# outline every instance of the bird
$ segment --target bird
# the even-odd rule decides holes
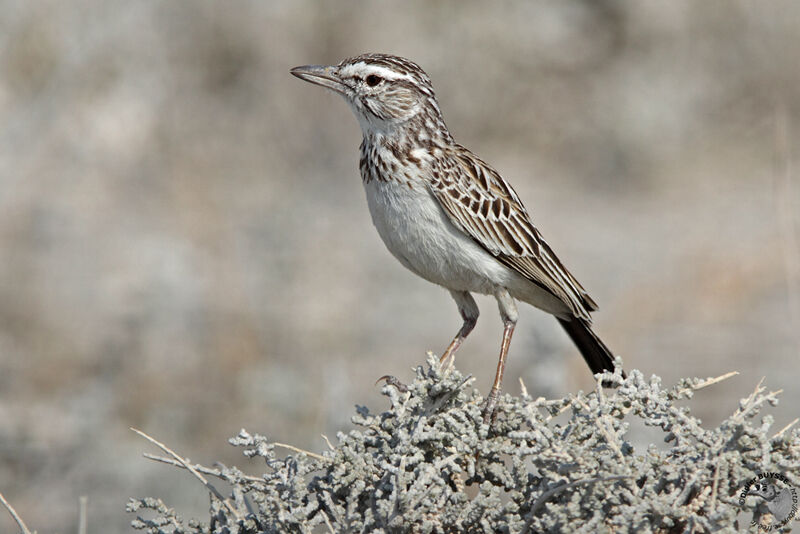
[[[756,483],[748,490],[747,494],[761,497],[766,503],[766,507],[775,520],[780,523],[786,520],[792,511],[793,503],[793,497],[791,488],[784,488],[779,492],[774,484],[760,483]]]
[[[429,76],[415,62],[392,54],[368,53],[345,59],[336,65],[307,65],[290,68],[290,74],[343,96],[353,112],[362,130],[359,166],[372,223],[391,254],[406,268],[424,279],[450,291],[463,323],[441,356],[441,363],[454,355],[478,322],[479,310],[472,293],[494,296],[504,325],[495,378],[482,411],[484,422],[491,422],[500,392],[510,343],[518,318],[518,299],[554,316],[583,356],[593,374],[615,370],[613,353],[591,328],[591,315],[599,306],[546,243],[513,187],[491,166],[455,140],[446,126]]]

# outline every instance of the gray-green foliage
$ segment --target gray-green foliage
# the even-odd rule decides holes
[[[132,526],[150,533],[183,532],[451,532],[670,532],[737,531],[738,493],[745,481],[761,471],[783,472],[795,487],[800,487],[800,431],[770,432],[771,416],[753,420],[765,405],[777,403],[776,395],[759,386],[719,427],[707,430],[681,401],[709,382],[690,378],[666,389],[657,377],[646,378],[635,370],[625,379],[613,375],[614,388],[575,394],[558,400],[532,399],[525,390],[520,398],[504,395],[498,405],[498,417],[491,427],[482,423],[480,394],[471,386],[472,381],[453,369],[441,370],[432,358],[407,388],[384,387],[390,408],[378,414],[360,406],[353,419],[356,429],[338,435],[338,444],[320,455],[298,453],[282,457],[268,438],[243,431],[230,442],[243,449],[246,456],[263,458],[268,468],[263,477],[246,477],[237,469],[204,470],[231,484],[230,498],[212,498],[210,523],[184,522],[158,499],[132,500],[128,508],[140,514]],[[637,449],[627,439],[630,424],[643,424],[663,431],[660,443]],[[757,501],[750,497],[746,505],[752,511]]]

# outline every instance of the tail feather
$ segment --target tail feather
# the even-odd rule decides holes
[[[569,320],[558,318],[559,322],[581,353],[591,370],[592,374],[596,374],[605,371],[613,372],[615,368],[613,363],[614,357],[612,352],[592,330],[589,324],[579,318],[573,318]]]

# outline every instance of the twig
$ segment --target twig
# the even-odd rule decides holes
[[[156,440],[140,430],[130,427],[131,430],[152,443],[171,456],[180,463],[199,480],[200,480],[207,489],[209,491],[223,503],[238,521],[244,520],[238,510],[197,470],[184,459],[164,444]]]
[[[625,458],[617,441],[616,437],[613,432],[613,428],[609,420],[608,416],[604,414],[595,422],[600,429],[609,445],[617,455],[622,463],[624,464]]]
[[[554,487],[544,493],[536,500],[529,513],[529,518],[522,532],[524,534],[530,531],[531,524],[535,514],[538,510],[548,499],[554,495],[572,487],[582,485],[593,484],[599,482],[613,481],[632,478],[633,476],[623,475],[609,477],[595,478],[580,480]]]
[[[327,445],[331,451],[335,451],[335,447],[334,447],[329,439],[325,434],[321,434]]]
[[[604,414],[594,421],[596,425],[603,435],[611,448],[617,455],[624,464],[625,459],[621,450],[614,435],[612,426],[608,419],[607,414]],[[590,409],[588,405],[581,399],[576,400],[587,413]]]
[[[700,471],[696,471],[690,478],[688,482],[684,484],[683,488],[674,499],[672,505],[672,510],[677,510],[681,506],[685,506],[689,503],[686,502],[693,489],[696,482],[700,475]]]
[[[172,459],[147,453],[143,453],[144,457],[152,460],[185,469],[187,467],[182,463]],[[227,481],[221,470],[206,467],[199,464],[194,464],[193,467],[199,472],[217,477]],[[263,483],[264,479],[260,477],[257,477],[241,474],[240,478],[244,480]]]
[[[715,378],[710,378],[698,384],[693,388],[695,391],[709,386],[730,378],[739,374],[739,371],[732,371],[725,374],[719,376]]]
[[[793,426],[800,421],[800,418],[796,418],[788,424],[770,438],[770,440],[773,440],[781,436],[788,430]]]
[[[599,373],[600,376],[596,376],[596,394],[598,398],[598,402],[599,402],[601,406],[605,403],[605,395],[603,391],[603,381],[602,374]]]
[[[325,512],[323,511],[322,513],[325,523],[328,528],[330,533],[332,534],[336,534],[336,532],[331,523],[330,520]]]
[[[251,517],[255,523],[260,532],[265,530],[261,522],[258,517],[258,513],[248,498],[246,493],[242,496],[242,500],[245,506]]]
[[[523,377],[519,377],[519,381],[521,390],[522,397],[524,398],[529,396],[528,391],[526,387],[522,378]]]
[[[550,421],[554,418],[559,416],[568,410],[572,405],[572,403],[566,403],[560,408],[558,412],[554,414],[550,414],[545,418],[545,422],[549,422]]]
[[[734,414],[733,419],[734,421],[738,421],[742,419],[742,415],[746,413],[755,405],[755,401],[757,396],[765,390],[762,386],[765,379],[763,376],[756,386],[754,390],[744,401],[744,405],[739,407]]]
[[[714,378],[709,378],[691,387],[682,389],[677,393],[680,395],[685,393],[689,391],[696,391],[720,382],[727,379],[740,374],[738,371],[732,371]]]
[[[762,377],[752,394],[746,399],[744,399],[744,406],[740,406],[733,415],[732,420],[736,422],[740,422],[744,420],[746,414],[752,410],[756,406],[772,399],[773,401],[779,395],[783,393],[783,389],[768,392],[765,396],[763,393],[766,389],[762,385],[766,377]],[[794,423],[790,423],[791,427]],[[776,436],[780,435],[780,431],[777,435]]]
[[[16,522],[22,531],[23,534],[32,534],[30,530],[27,527],[22,519],[11,505],[5,498],[1,492],[0,495],[0,501],[4,505]]]
[[[301,453],[319,460],[326,462],[330,462],[331,460],[321,455],[290,445],[278,442],[274,442],[273,445],[279,447],[280,447],[296,452]]]

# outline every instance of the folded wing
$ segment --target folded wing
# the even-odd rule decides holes
[[[590,312],[597,309],[597,305],[571,273],[563,265],[536,229],[515,191],[496,171],[465,148],[457,146],[445,157],[438,160],[434,167],[431,178],[431,191],[453,223],[504,264],[551,293],[568,305],[574,315],[589,322]]]

